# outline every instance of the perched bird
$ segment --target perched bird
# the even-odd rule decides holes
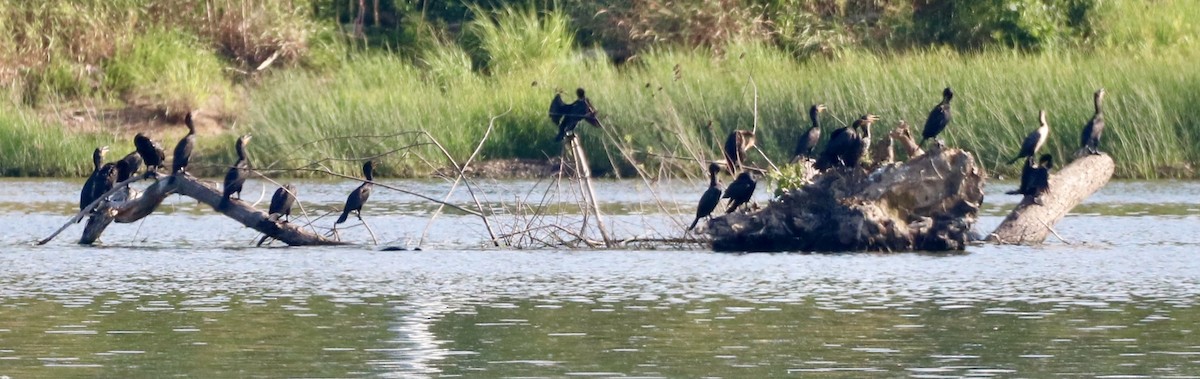
[[[142,159],[138,153],[135,151],[128,154],[118,162],[118,174],[117,181],[122,182],[130,178],[139,170],[142,163]]]
[[[118,174],[117,163],[106,163],[97,170],[95,177],[96,178],[93,189],[91,198],[93,201],[101,198],[114,187]]]
[[[253,138],[249,135],[244,135],[236,141],[236,151],[239,159],[229,168],[224,179],[223,186],[223,196],[219,207],[222,209],[226,208],[230,203],[232,195],[236,193],[240,200],[240,194],[244,183],[249,174],[249,165],[250,165],[246,151],[246,144]]]
[[[1035,156],[1045,142],[1049,134],[1049,128],[1046,119],[1046,113],[1044,109],[1039,112],[1039,127],[1028,135],[1024,140],[1018,155],[1009,161],[1008,164],[1014,163],[1022,158]]]
[[[95,200],[94,193],[94,189],[96,185],[97,175],[101,168],[102,162],[109,149],[108,146],[103,146],[95,149],[93,153],[93,170],[84,184],[80,194],[79,210],[83,210],[85,208]]]
[[[1081,141],[1081,149],[1085,149],[1087,153],[1095,155],[1100,154],[1098,147],[1101,136],[1105,126],[1104,117],[1102,111],[1101,103],[1106,93],[1102,87],[1094,93],[1094,114],[1091,120],[1085,126],[1082,132]]]
[[[361,213],[361,209],[370,196],[373,185],[373,170],[374,162],[368,161],[363,164],[362,170],[365,180],[361,185],[351,192],[346,201],[342,212],[339,218],[335,221],[335,226],[346,221],[351,211],[354,211],[359,220],[362,220]]]
[[[803,159],[810,159],[814,158],[813,151],[820,139],[821,133],[819,119],[819,114],[827,108],[822,104],[815,104],[809,110],[809,117],[811,121],[811,127],[803,134],[799,138],[796,145],[793,157],[792,162],[796,162]]]
[[[730,199],[730,204],[725,213],[730,213],[734,211],[740,206],[749,202],[756,187],[756,183],[752,176],[749,172],[741,172],[736,178],[726,189],[722,197]]]
[[[286,218],[290,218],[290,214],[295,200],[296,189],[295,185],[289,183],[284,186],[277,189],[274,193],[271,200],[268,213],[269,217],[274,215],[276,220],[283,219],[287,222]]]
[[[173,168],[172,173],[176,174],[184,170],[188,164],[194,148],[196,131],[193,121],[192,113],[189,112],[185,118],[185,124],[189,130],[188,134],[179,141],[175,147],[173,155]]]
[[[954,94],[950,87],[946,87],[943,91],[943,98],[941,102],[932,109],[926,121],[922,134],[923,138],[919,144],[923,146],[926,140],[937,137],[947,126],[951,121],[951,110],[950,103]]]
[[[1049,171],[1053,166],[1053,157],[1049,154],[1043,154],[1040,158],[1038,164],[1035,165],[1033,157],[1028,157],[1022,171],[1021,182],[1017,190],[1005,192],[1006,194],[1017,195],[1033,196],[1035,201],[1040,204],[1040,196],[1044,194],[1049,188]]]
[[[755,146],[756,140],[754,131],[740,130],[731,131],[726,140],[723,149],[728,169],[731,175],[736,173],[741,170],[742,163],[744,159],[744,153]]]
[[[165,154],[162,148],[158,143],[141,133],[138,133],[134,139],[134,145],[143,162],[149,171],[156,171],[162,164],[165,159]]]
[[[705,217],[709,217],[715,209],[720,201],[722,193],[722,190],[718,181],[717,176],[720,170],[719,164],[711,163],[708,168],[709,178],[709,186],[703,194],[698,204],[695,219],[688,229],[689,231],[694,229],[700,220]]]
[[[585,121],[594,126],[600,127],[600,123],[596,117],[596,111],[587,97],[584,88],[579,88],[576,90],[577,98],[575,102],[568,104],[563,101],[561,97],[561,93],[556,93],[550,105],[549,112],[550,119],[558,126],[559,131],[555,138],[556,141],[562,141],[568,133],[572,133],[580,121]]]
[[[824,150],[814,165],[815,168],[822,170],[837,166],[842,167],[857,167],[868,145],[865,139],[870,137],[870,125],[879,118],[875,115],[867,114],[854,121],[851,126],[839,128],[833,132]]]

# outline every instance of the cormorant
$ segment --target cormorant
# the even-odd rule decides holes
[[[822,104],[816,104],[811,107],[809,111],[809,117],[811,121],[811,126],[804,134],[799,137],[794,153],[792,162],[796,162],[802,159],[811,159],[815,156],[812,154],[820,139],[821,133],[819,121],[819,114],[827,108]]]
[[[96,185],[97,177],[97,173],[100,171],[103,159],[109,149],[108,146],[104,146],[95,149],[93,153],[93,170],[84,184],[80,194],[80,198],[79,209],[82,210],[95,200],[94,193],[94,189]]]
[[[96,172],[94,185],[91,198],[93,201],[100,198],[114,187],[118,174],[117,164],[110,162],[111,163],[106,163]]]
[[[688,229],[689,231],[694,229],[701,218],[710,216],[717,206],[721,199],[722,191],[717,178],[720,168],[718,164],[714,163],[710,163],[708,170],[710,181],[709,186],[703,194],[698,204],[695,219]]]
[[[268,216],[278,215],[275,220],[287,218],[290,218],[291,209],[295,201],[296,188],[293,184],[289,183],[284,186],[277,189],[273,195],[269,207]]]
[[[1103,87],[1094,93],[1094,106],[1095,112],[1092,118],[1086,125],[1082,132],[1081,141],[1081,148],[1086,150],[1088,154],[1099,155],[1098,145],[1105,126],[1101,103],[1106,93]]]
[[[233,194],[237,193],[239,198],[244,183],[249,173],[249,163],[246,152],[245,147],[252,137],[249,135],[244,135],[237,140],[236,147],[238,158],[234,165],[230,167],[224,179],[223,192],[223,197],[221,203],[221,209],[229,205]]]
[[[584,88],[577,88],[576,93],[578,98],[575,102],[568,104],[564,102],[561,97],[561,93],[556,93],[554,98],[551,103],[549,110],[549,115],[551,119],[560,130],[554,139],[561,142],[568,133],[572,133],[580,121],[586,121],[594,126],[600,127],[600,123],[596,117],[596,111],[586,96]]]
[[[141,157],[148,170],[155,171],[160,167],[165,159],[165,154],[162,148],[158,143],[141,133],[138,133],[134,139],[134,143],[136,150]]]
[[[122,182],[130,178],[139,170],[142,163],[142,159],[138,153],[135,151],[128,154],[118,162],[118,174],[117,181]]]
[[[749,172],[741,172],[737,177],[726,189],[722,198],[730,198],[730,205],[725,213],[730,213],[734,211],[743,204],[748,203],[753,194],[756,186],[756,182]]]
[[[857,167],[868,146],[863,137],[870,138],[870,125],[879,119],[876,115],[867,114],[854,121],[851,126],[837,129],[832,133],[825,149],[814,165],[817,169],[824,170],[836,166]]]
[[[1025,138],[1022,144],[1019,154],[1008,162],[1009,165],[1016,162],[1021,158],[1035,156],[1046,140],[1049,133],[1049,128],[1046,119],[1046,113],[1044,109],[1039,112],[1039,127]]]
[[[354,211],[359,220],[362,220],[361,215],[361,211],[362,207],[369,198],[373,185],[373,167],[374,165],[372,161],[366,161],[361,169],[366,180],[361,185],[351,192],[346,201],[342,213],[335,223],[335,226],[346,221],[351,211]]]
[[[740,130],[741,129],[732,131],[728,136],[724,145],[724,153],[728,168],[731,175],[736,174],[741,168],[745,153],[752,147],[754,147],[756,142],[756,137],[754,131]]]
[[[1038,198],[1049,189],[1049,171],[1053,166],[1053,157],[1049,154],[1043,154],[1040,158],[1038,164],[1035,166],[1033,157],[1027,157],[1022,171],[1021,182],[1017,190],[1005,192],[1007,194],[1033,196],[1036,203],[1041,204]]]
[[[954,94],[950,87],[946,87],[943,91],[943,98],[941,102],[931,110],[924,127],[922,133],[923,138],[920,144],[922,147],[927,139],[935,138],[942,132],[951,121],[951,110],[950,103]]]
[[[185,124],[189,130],[188,134],[179,141],[175,147],[173,155],[173,167],[172,174],[176,174],[184,170],[188,165],[195,143],[195,126],[193,120],[192,113],[189,112],[185,118]]]

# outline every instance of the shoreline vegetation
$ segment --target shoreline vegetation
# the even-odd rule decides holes
[[[1021,0],[1011,10],[984,2],[931,1],[920,7],[873,1],[776,0],[704,1],[689,5],[653,0],[495,2],[471,7],[435,6],[419,1],[366,1],[364,10],[338,1],[130,0],[78,0],[51,2],[0,1],[0,175],[81,177],[91,170],[90,153],[99,145],[112,145],[114,154],[132,150],[132,135],[144,130],[170,150],[183,134],[182,115],[197,110],[201,130],[193,165],[199,175],[218,176],[233,159],[232,140],[243,134],[254,134],[254,168],[269,171],[320,165],[335,172],[355,173],[362,159],[383,156],[386,177],[424,176],[441,169],[441,151],[420,133],[426,132],[456,158],[471,155],[494,116],[495,127],[480,151],[481,160],[530,162],[559,156],[562,150],[545,110],[558,89],[569,99],[576,87],[586,88],[606,128],[578,128],[595,174],[620,177],[635,172],[674,172],[699,178],[708,160],[720,160],[720,144],[731,129],[757,129],[762,156],[752,153],[748,165],[764,168],[789,162],[797,138],[809,124],[806,111],[815,102],[828,106],[821,119],[826,134],[865,113],[880,115],[872,135],[883,135],[902,119],[919,129],[946,85],[955,88],[954,120],[941,136],[948,145],[973,151],[991,175],[1015,176],[1020,166],[1003,164],[1016,153],[1020,139],[1036,127],[1038,110],[1047,109],[1051,135],[1044,152],[1070,158],[1078,148],[1080,131],[1092,114],[1092,92],[1104,87],[1107,128],[1099,147],[1117,161],[1116,178],[1200,178],[1200,117],[1190,110],[1200,103],[1199,22],[1183,16],[1200,13],[1200,3],[1183,0]]]

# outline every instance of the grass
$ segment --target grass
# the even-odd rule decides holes
[[[224,100],[232,96],[230,87],[222,72],[224,65],[214,53],[204,48],[195,36],[177,31],[153,30],[137,37],[130,48],[119,52],[106,67],[106,87],[120,94],[131,104],[147,104],[161,110],[165,114],[180,115],[210,104],[209,100],[212,96]]]

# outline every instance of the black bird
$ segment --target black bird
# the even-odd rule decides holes
[[[1014,163],[1022,158],[1035,156],[1047,139],[1049,132],[1049,128],[1046,119],[1046,113],[1044,109],[1039,112],[1039,127],[1025,138],[1022,144],[1019,154],[1008,162],[1008,164]]]
[[[185,124],[189,130],[188,134],[179,141],[175,147],[173,155],[173,167],[172,174],[176,174],[187,168],[195,143],[195,135],[196,131],[192,116],[190,112],[185,116]]]
[[[290,214],[295,201],[296,187],[290,183],[277,189],[273,195],[270,203],[268,215],[277,215],[276,219],[290,218]]]
[[[694,229],[702,217],[709,217],[720,201],[722,193],[717,177],[720,170],[719,164],[714,163],[710,163],[708,170],[710,181],[709,187],[703,194],[698,204],[695,219],[688,229],[689,231]]]
[[[94,193],[94,189],[96,185],[97,177],[97,173],[100,171],[103,159],[109,149],[108,146],[104,146],[95,149],[93,153],[93,170],[84,184],[80,194],[80,198],[79,209],[82,210],[95,200]]]
[[[1039,197],[1049,189],[1049,171],[1053,166],[1053,157],[1049,154],[1043,154],[1040,158],[1038,164],[1035,166],[1033,157],[1027,157],[1022,173],[1021,182],[1017,190],[1005,192],[1006,194],[1013,195],[1018,195],[1033,196],[1035,201],[1040,204]]]
[[[128,154],[118,162],[118,174],[117,181],[122,182],[130,178],[139,170],[142,163],[142,159],[138,153],[135,151]]]
[[[851,126],[837,129],[832,133],[825,149],[814,165],[816,169],[825,170],[836,166],[849,167],[857,167],[863,155],[866,151],[868,144],[865,139],[870,139],[870,127],[873,122],[878,120],[877,116],[868,114],[854,121]]]
[[[728,136],[725,142],[723,151],[726,159],[727,167],[731,175],[735,174],[741,170],[742,163],[744,159],[744,153],[756,145],[756,137],[753,131],[742,130],[738,129],[731,132]]]
[[[158,143],[141,133],[138,133],[134,139],[134,144],[137,151],[149,171],[156,171],[160,167],[165,159],[165,154],[162,148]]]
[[[572,133],[580,121],[586,121],[594,126],[600,127],[600,123],[596,117],[596,111],[588,98],[583,88],[576,89],[577,99],[575,102],[568,104],[563,101],[561,97],[561,93],[556,93],[554,98],[551,103],[549,110],[549,115],[551,119],[560,130],[554,139],[561,142],[568,133]]]
[[[246,179],[249,174],[249,163],[245,147],[252,137],[249,135],[244,135],[237,140],[236,147],[238,158],[234,165],[230,167],[224,179],[223,190],[223,196],[220,208],[224,208],[229,205],[233,194],[237,192],[239,200],[241,190]]]
[[[117,163],[106,163],[96,172],[95,181],[91,198],[93,201],[100,198],[114,187],[118,174]]]
[[[951,121],[951,110],[950,103],[954,94],[950,87],[946,87],[943,91],[943,98],[941,102],[931,110],[924,127],[922,133],[923,138],[920,144],[922,147],[926,140],[934,138],[942,132]]]
[[[1102,88],[1094,93],[1094,104],[1095,112],[1092,118],[1086,125],[1082,132],[1081,141],[1081,148],[1086,150],[1090,154],[1096,155],[1100,154],[1098,147],[1099,141],[1105,126],[1104,118],[1101,105],[1102,100],[1106,93],[1104,89]]]
[[[362,207],[369,198],[373,185],[373,161],[368,161],[364,163],[362,170],[366,181],[350,193],[345,203],[342,213],[335,223],[335,226],[346,221],[351,211],[354,211],[359,220],[362,220],[361,215],[361,211]]]
[[[809,111],[809,115],[811,122],[811,126],[806,133],[800,136],[796,145],[792,162],[796,162],[802,159],[811,159],[815,156],[812,154],[820,139],[821,135],[819,120],[819,114],[827,108],[822,104],[816,104],[811,107]]]
[[[742,172],[737,177],[726,189],[722,198],[730,198],[730,205],[725,213],[730,213],[734,211],[740,206],[747,203],[752,196],[756,186],[756,182],[749,172]]]

